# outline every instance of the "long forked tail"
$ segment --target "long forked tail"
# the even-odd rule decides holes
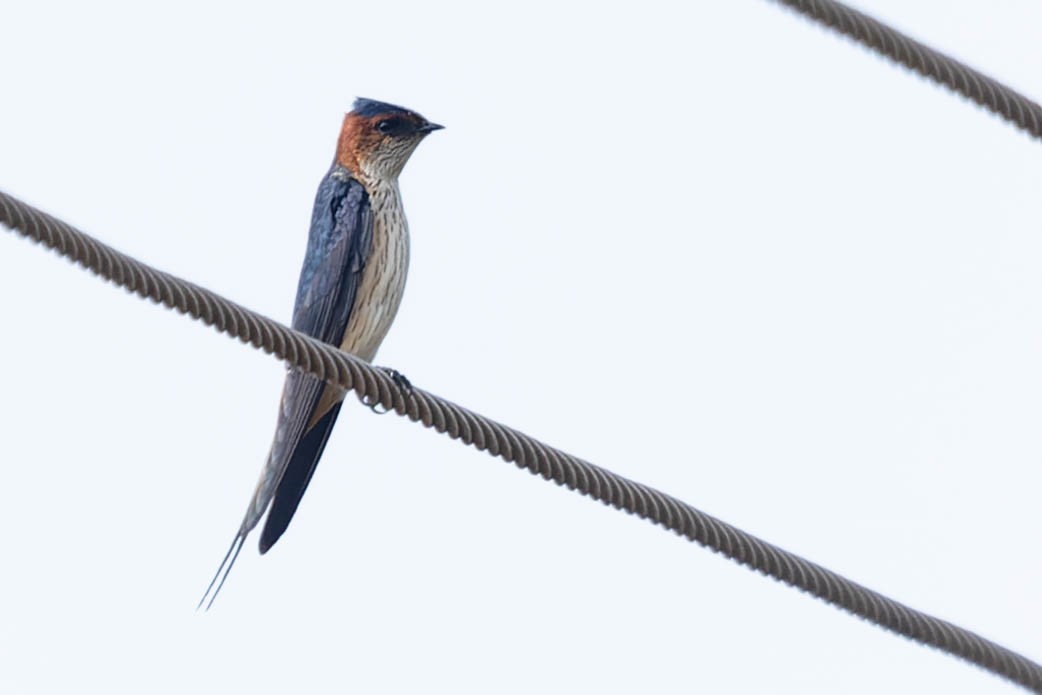
[[[224,584],[231,570],[234,565],[248,533],[240,528],[232,542],[218,569],[196,607],[197,611],[201,609],[205,602],[205,610],[209,611]]]

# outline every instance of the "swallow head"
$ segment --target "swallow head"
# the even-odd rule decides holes
[[[359,98],[355,101],[352,111],[345,115],[337,151],[337,162],[365,181],[380,180],[395,181],[417,145],[429,134],[444,127],[429,121],[416,112],[394,105],[368,99]]]

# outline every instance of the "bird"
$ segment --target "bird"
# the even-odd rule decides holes
[[[397,179],[414,150],[430,133],[444,128],[411,110],[371,99],[357,98],[343,120],[332,165],[320,183],[316,193],[306,251],[298,283],[291,327],[371,363],[396,314],[403,294],[409,260],[409,235]],[[266,462],[246,512],[233,541],[197,607],[211,608],[235,562],[248,535],[267,514],[259,539],[260,555],[269,551],[286,530],[308,486],[338,416],[346,391],[305,373],[291,369],[285,379],[273,442]],[[400,386],[408,387],[408,381],[394,370],[387,370]]]

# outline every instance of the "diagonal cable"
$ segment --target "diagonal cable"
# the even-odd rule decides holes
[[[669,495],[617,475],[536,440],[520,432],[419,389],[405,396],[387,374],[352,356],[236,304],[208,290],[151,267],[121,253],[78,230],[0,191],[0,222],[16,232],[62,254],[88,270],[143,297],[189,315],[327,381],[352,390],[368,402],[376,401],[400,414],[561,485],[673,531],[754,570],[788,584],[888,630],[963,659],[1042,694],[1042,665],[965,629],[913,609],[721,521]]]
[[[1042,139],[1042,106],[1024,96],[1008,86],[950,57],[917,41],[889,26],[865,14],[834,0],[772,0],[858,42],[876,52],[930,79],[975,102],[1036,138]]]

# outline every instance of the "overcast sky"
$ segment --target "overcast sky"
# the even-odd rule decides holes
[[[448,127],[421,145],[400,181],[412,231],[412,264],[403,306],[376,362],[397,367],[416,384],[683,500],[902,601],[1042,660],[1042,437],[1042,148],[986,112],[763,0],[721,3],[527,4],[516,10],[447,3],[181,4],[167,11],[109,3],[7,3],[0,52],[0,187],[147,261],[284,322],[289,319],[315,188],[331,161],[341,117],[357,94],[403,104]],[[0,357],[6,366],[0,392],[0,692],[327,693],[733,692],[737,693],[1020,692],[991,675],[891,635],[652,526],[557,487],[392,415],[376,416],[350,400],[295,521],[274,551],[260,559],[252,536],[213,612],[192,611],[238,526],[270,443],[284,368],[274,359],[105,284],[11,234],[0,235]],[[858,6],[1035,97],[1042,96],[1042,5],[1032,0],[986,3],[867,0]]]

